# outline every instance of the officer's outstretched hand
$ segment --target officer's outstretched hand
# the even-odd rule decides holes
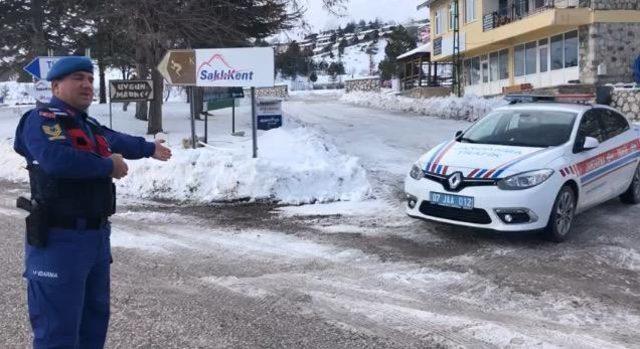
[[[110,157],[113,162],[113,170],[111,174],[111,177],[116,179],[120,179],[126,176],[128,172],[128,167],[121,154],[114,154]]]
[[[152,157],[155,159],[162,161],[166,161],[170,159],[172,155],[172,153],[170,149],[162,145],[166,141],[162,139],[157,139],[159,140],[155,140],[155,151]]]

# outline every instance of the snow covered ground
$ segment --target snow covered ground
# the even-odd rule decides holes
[[[155,180],[163,186],[175,186],[176,191],[158,191],[179,199],[186,192],[183,183],[196,183],[208,199],[220,194],[203,189],[226,188],[222,183],[205,187],[201,180],[223,183],[261,169],[260,163],[250,165],[249,137],[231,137],[228,110],[214,112],[209,126],[212,148],[176,152],[176,165],[158,166],[153,162],[132,163],[132,183],[120,185],[142,195],[128,199],[113,218],[113,318],[109,345],[131,347],[204,347],[447,348],[633,348],[640,342],[637,329],[640,324],[640,237],[638,233],[640,207],[628,207],[613,201],[578,217],[573,237],[565,244],[546,244],[531,236],[488,233],[413,220],[404,216],[402,182],[413,161],[423,152],[470,125],[469,121],[429,117],[409,111],[362,107],[345,102],[340,91],[296,93],[285,104],[285,128],[261,133],[260,152],[265,164],[295,179],[297,193],[316,192],[328,185],[334,199],[343,197],[356,200],[285,207],[268,203],[249,203],[241,205],[195,205],[148,201],[143,197],[159,195],[149,183]],[[0,311],[10,318],[24,317],[25,310],[19,306],[14,284],[19,284],[22,264],[14,252],[22,246],[16,220],[22,213],[13,207],[15,196],[27,189],[23,184],[9,184],[0,194],[0,226],[4,226],[0,239],[3,249],[0,286]],[[8,159],[11,132],[22,109],[0,108],[0,178],[16,173]],[[178,148],[188,129],[185,103],[168,103],[164,125],[171,147]],[[0,323],[0,346],[24,347],[29,338],[25,320]],[[143,135],[146,123],[132,120],[131,113],[116,113],[114,128]],[[256,178],[253,193],[277,193],[284,198],[291,192],[276,185],[269,190]],[[248,131],[248,108],[240,106],[238,130]],[[108,108],[93,105],[90,112],[108,124]],[[317,183],[307,180],[306,172],[330,175]],[[305,164],[306,170],[276,166],[272,164]],[[172,173],[180,176],[178,184],[172,184]],[[351,185],[340,184],[351,174]],[[300,203],[308,196],[296,195]],[[357,160],[357,167],[344,165]]]
[[[194,150],[182,148],[182,139],[189,137],[188,105],[183,102],[170,102],[165,107],[164,129],[167,133],[167,140],[174,152],[174,157],[169,163],[161,163],[151,159],[129,162],[130,170],[127,177],[117,182],[119,193],[138,198],[163,199],[203,203],[244,200],[266,200],[292,204],[366,199],[371,190],[364,171],[357,158],[342,153],[312,130],[292,122],[285,123],[284,127],[266,132],[259,131],[259,159],[253,159],[250,126],[250,108],[241,106],[237,111],[238,130],[245,130],[245,137],[231,136],[231,109],[214,112],[209,129],[210,146]],[[12,150],[13,134],[20,116],[28,107],[14,107],[0,108],[0,177],[11,180],[28,181],[23,159]],[[117,103],[114,107],[113,124],[115,129],[136,135],[145,135],[146,123],[133,118],[133,106],[125,113]],[[93,105],[89,112],[104,124],[109,125],[107,105]],[[203,136],[203,122],[198,121],[198,135]]]
[[[420,100],[408,97],[398,96],[389,91],[380,93],[370,92],[356,92],[342,95],[341,101],[347,103],[360,106],[391,111],[420,114],[428,116],[458,120],[475,121],[481,118],[490,111],[496,108],[507,104],[502,98],[486,99],[473,95],[466,95],[460,98],[451,96],[449,97],[438,97]]]

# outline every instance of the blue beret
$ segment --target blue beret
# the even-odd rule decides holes
[[[46,81],[51,81],[62,78],[70,74],[78,71],[82,71],[86,72],[93,73],[93,65],[91,61],[88,57],[82,56],[70,56],[59,59],[56,63],[53,64],[46,77]]]

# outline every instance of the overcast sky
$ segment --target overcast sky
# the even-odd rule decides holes
[[[427,17],[427,9],[416,10],[419,0],[347,0],[344,13],[345,18],[337,18],[326,11],[322,8],[322,0],[302,0],[308,9],[305,17],[314,30],[320,30],[346,23],[352,20],[357,20],[364,19],[368,21],[378,18],[384,21],[394,20],[398,22],[403,22],[408,19],[414,18],[415,19]]]

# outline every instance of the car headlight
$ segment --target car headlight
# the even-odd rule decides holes
[[[498,182],[498,188],[505,190],[520,190],[529,188],[534,187],[542,183],[552,176],[554,171],[550,169],[539,170],[526,172],[514,175],[503,179]]]
[[[416,180],[420,180],[420,179],[424,178],[424,173],[420,167],[416,164],[414,164],[411,169],[410,174],[409,172],[410,177]]]

